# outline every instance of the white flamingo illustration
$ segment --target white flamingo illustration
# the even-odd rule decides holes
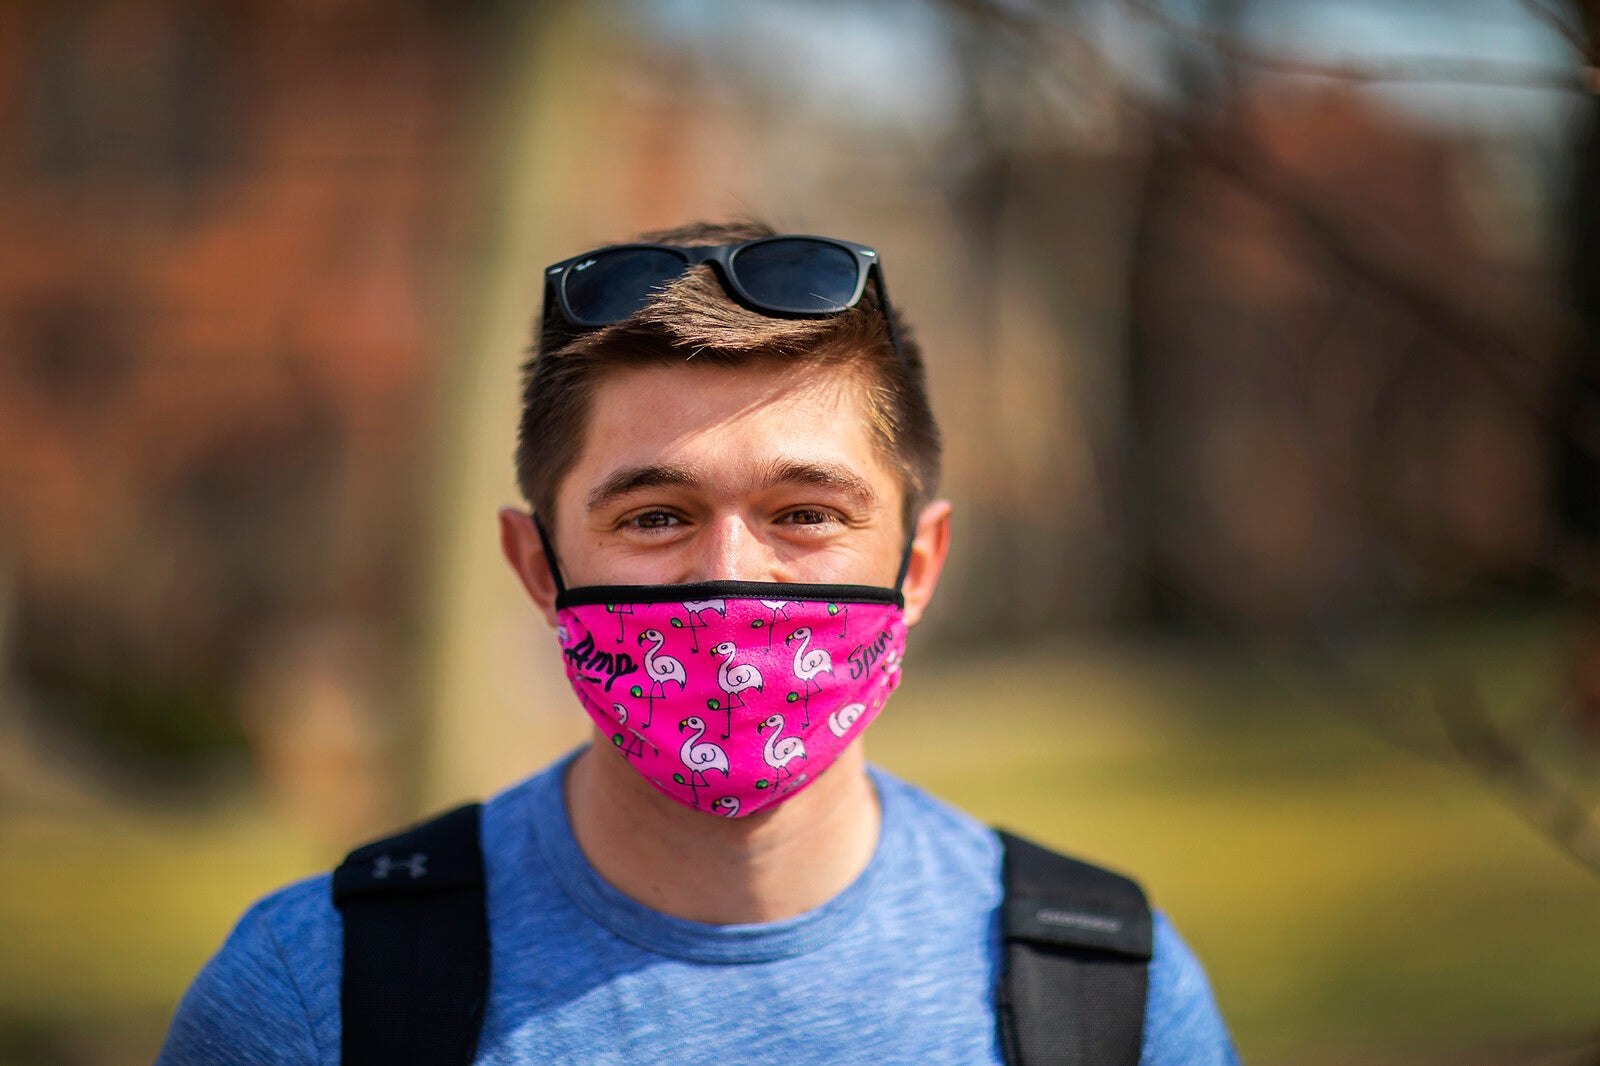
[[[740,693],[750,689],[761,691],[763,687],[763,677],[752,664],[734,664],[734,658],[738,650],[732,641],[725,641],[716,645],[712,650],[713,655],[722,659],[718,672],[719,685],[726,694],[725,709],[727,713],[727,729],[721,738],[728,739],[731,735],[731,712],[734,706],[745,706]]]
[[[785,639],[787,644],[793,644],[797,639],[802,642],[795,654],[793,671],[796,678],[804,682],[802,697],[804,718],[803,728],[809,727],[809,695],[813,688],[820,692],[821,686],[814,678],[821,673],[833,674],[833,666],[830,654],[822,648],[807,650],[812,633],[810,627],[799,627]]]
[[[680,731],[689,733],[680,750],[680,759],[688,773],[687,779],[683,774],[674,774],[674,782],[690,786],[694,804],[698,809],[698,787],[709,787],[705,775],[708,771],[720,771],[726,779],[729,773],[729,764],[725,749],[714,743],[701,740],[706,730],[706,723],[697,716],[691,716],[680,722]]]
[[[774,600],[762,600],[758,601],[771,612],[771,619],[769,623],[763,623],[758,620],[752,623],[752,627],[758,628],[765,624],[768,631],[768,646],[771,646],[773,633],[779,615],[788,620],[786,608],[790,605],[791,601]]]
[[[624,744],[620,733],[614,735],[613,742],[626,756],[635,757],[641,757],[646,744],[659,756],[659,749],[640,733],[628,726],[628,730],[632,735],[633,741]],[[612,705],[613,713],[620,725],[626,727],[628,722],[628,709],[621,703],[615,701]]]
[[[738,797],[724,796],[715,800],[712,805],[712,809],[725,817],[734,817],[738,815],[741,806]]]
[[[675,626],[686,626],[691,634],[693,652],[698,652],[697,629],[707,626],[700,614],[708,609],[726,618],[726,602],[723,598],[700,601],[684,601],[682,605],[686,612],[686,620],[681,622],[674,618],[671,623]]]
[[[830,729],[836,737],[843,738],[848,731],[859,719],[866,708],[864,703],[858,703],[849,704],[830,713],[828,717],[828,724]]]
[[[783,715],[774,713],[756,727],[759,734],[771,729],[771,735],[767,738],[763,752],[764,761],[775,771],[772,783],[774,788],[785,775],[793,776],[793,772],[787,766],[793,759],[807,757],[802,739],[798,736],[781,737],[785,723]]]
[[[653,647],[644,654],[643,665],[651,681],[647,704],[653,719],[653,701],[659,688],[662,698],[666,695],[666,683],[676,681],[680,686],[680,691],[686,686],[687,676],[682,662],[671,656],[659,654],[665,642],[664,636],[658,630],[650,629],[641,634],[638,640],[639,644],[653,643]],[[648,727],[651,721],[646,721],[642,726]]]

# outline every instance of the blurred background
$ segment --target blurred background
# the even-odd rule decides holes
[[[654,227],[737,215],[874,244],[927,352],[947,449],[957,539],[939,604],[913,640],[903,692],[868,740],[871,757],[978,815],[1139,876],[1201,954],[1245,1060],[1262,1064],[1600,1063],[1600,133],[1600,4],[1567,0],[606,0],[596,3],[0,1],[0,1065],[148,1063],[182,990],[253,898],[330,865],[363,837],[519,779],[586,735],[547,631],[498,557],[495,507],[516,502],[511,463],[518,383],[546,263]]]

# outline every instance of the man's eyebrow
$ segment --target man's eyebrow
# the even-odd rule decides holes
[[[770,466],[763,480],[763,488],[771,488],[783,485],[799,485],[834,490],[845,494],[861,505],[869,505],[878,501],[879,495],[870,483],[844,464],[828,462],[780,461]]]
[[[703,477],[687,467],[659,464],[621,468],[613,473],[590,493],[586,500],[586,509],[590,512],[600,510],[619,498],[641,489],[667,487],[700,488],[703,484]]]
[[[809,486],[843,493],[862,506],[877,503],[879,494],[868,481],[843,464],[824,461],[816,462],[785,460],[770,464],[759,483],[762,490],[787,485]],[[705,487],[705,478],[693,468],[666,464],[650,464],[623,468],[614,472],[590,493],[584,504],[590,513],[603,509],[617,500],[641,489],[671,487],[695,490]]]

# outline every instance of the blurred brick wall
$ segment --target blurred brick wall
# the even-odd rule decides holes
[[[137,757],[176,757],[237,732],[233,692],[273,662],[258,651],[302,627],[354,623],[399,641],[409,627],[424,457],[450,287],[463,268],[472,182],[471,116],[485,55],[485,19],[465,4],[155,3],[106,0],[85,4],[0,6],[0,312],[0,565],[11,571],[15,615],[12,668],[35,710]],[[372,715],[393,714],[377,671],[361,670]]]

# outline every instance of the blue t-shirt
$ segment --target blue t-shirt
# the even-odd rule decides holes
[[[666,916],[629,899],[601,879],[583,856],[571,832],[562,783],[570,757],[488,801],[482,821],[491,945],[491,984],[476,1063],[819,1063],[1002,1063],[992,1002],[999,966],[1000,846],[986,826],[878,769],[869,771],[883,808],[881,837],[865,871],[839,895],[812,911],[779,922],[719,927]],[[157,1066],[256,1063],[339,1063],[342,927],[324,875],[282,889],[250,909],[184,996]],[[1200,965],[1166,920],[1157,914],[1145,1025],[1144,1066],[1233,1064],[1237,1061]]]

